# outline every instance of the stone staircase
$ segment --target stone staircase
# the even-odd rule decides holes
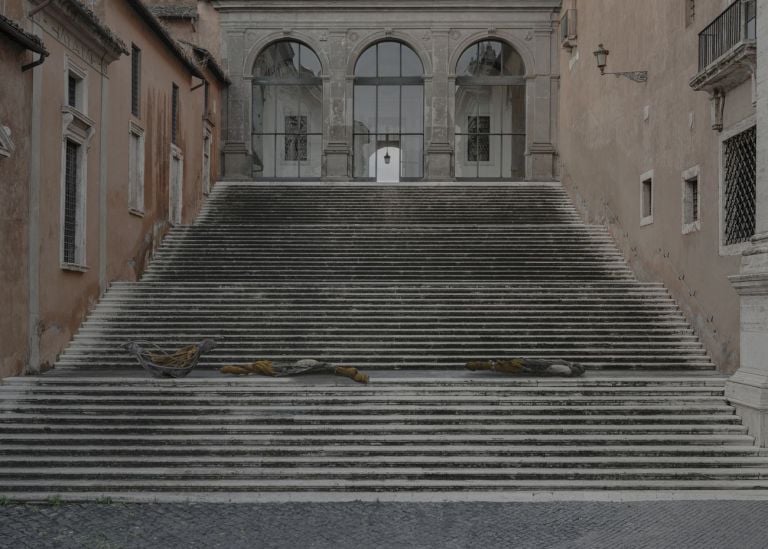
[[[663,286],[637,282],[603,228],[583,225],[558,184],[272,185],[225,183],[217,185],[197,223],[173,231],[140,283],[116,283],[87,320],[52,372],[41,377],[5,379],[0,390],[0,496],[34,500],[59,495],[65,498],[256,500],[310,498],[474,497],[601,492],[727,493],[768,489],[768,461],[724,397],[724,382]],[[187,379],[149,380],[119,345],[140,338],[170,347],[214,337],[219,344]],[[290,362],[300,358],[320,358],[365,369],[372,377],[367,387],[339,378],[230,378],[218,374],[218,366],[261,358]],[[521,379],[463,370],[467,359],[507,356],[562,358],[583,363],[589,371],[580,379]]]

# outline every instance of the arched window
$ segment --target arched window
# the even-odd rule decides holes
[[[495,40],[476,42],[463,52],[456,67],[455,128],[455,173],[457,178],[472,179],[525,179],[526,124],[525,67],[521,57],[509,44]]]
[[[382,41],[366,49],[358,59],[355,69],[353,138],[354,142],[354,178],[391,182],[423,179],[424,135],[424,112],[423,65],[418,55],[408,45],[395,41]]]
[[[253,69],[252,122],[253,176],[257,179],[317,179],[321,177],[322,146],[322,96],[321,63],[314,51],[306,45],[293,41],[281,41],[272,44],[263,50],[256,59]]]

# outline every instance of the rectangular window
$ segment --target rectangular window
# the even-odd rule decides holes
[[[641,226],[653,223],[653,171],[644,174],[641,178],[641,194],[640,198],[641,214]]]
[[[698,176],[685,180],[684,185],[684,225],[692,224],[699,220],[699,201]]]
[[[173,83],[172,94],[172,110],[171,114],[172,118],[171,125],[171,140],[173,144],[178,144],[178,137],[179,115],[179,89],[177,85]]]
[[[129,134],[129,210],[133,213],[140,214],[144,212],[144,140],[143,131],[136,127],[132,126]]]
[[[476,161],[486,162],[490,161],[490,126],[490,116],[470,116],[468,119],[468,160],[472,162],[478,162]]]
[[[756,216],[756,127],[754,126],[723,141],[723,162],[724,184],[723,198],[724,210],[724,245],[730,245],[747,241],[755,234]]]
[[[141,101],[141,50],[133,44],[132,46],[131,61],[132,62],[131,75],[131,112],[136,117],[140,117]]]
[[[67,264],[80,264],[79,241],[79,231],[80,195],[80,145],[67,139],[65,151],[64,198],[63,237],[63,262]]]
[[[209,102],[210,100],[210,85],[207,79],[204,83],[204,116],[208,116],[210,112]]]
[[[67,57],[66,62],[65,94],[64,99],[65,105],[82,113],[87,115],[87,93],[86,80],[87,72],[73,63]]]
[[[74,75],[71,72],[68,76],[68,84],[67,105],[74,108],[78,108],[78,95],[79,79]]]
[[[285,130],[284,161],[308,161],[307,136],[307,116],[285,116]]]

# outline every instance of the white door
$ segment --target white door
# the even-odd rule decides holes
[[[174,147],[171,154],[170,174],[169,195],[169,220],[172,225],[180,225],[182,216],[182,187],[183,177],[182,156],[180,150]]]

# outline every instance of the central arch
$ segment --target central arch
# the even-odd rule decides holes
[[[392,40],[383,40],[372,45],[362,52],[356,62],[354,72],[354,120],[353,124],[354,174],[355,179],[389,182],[423,179],[424,159],[424,67],[421,59],[415,51],[403,42]]]

